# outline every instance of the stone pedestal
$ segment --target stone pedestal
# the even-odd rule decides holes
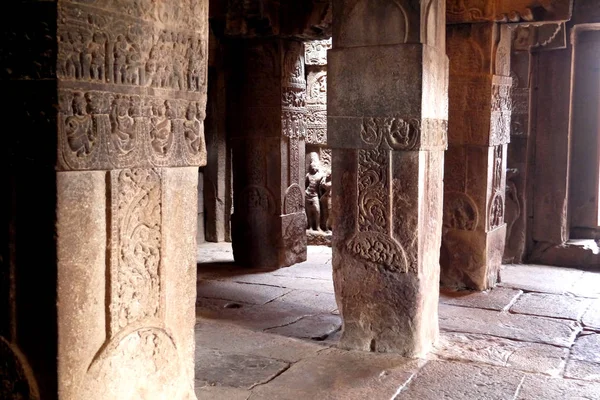
[[[13,76],[2,75],[2,88],[13,100],[4,117],[24,121],[18,141],[9,142],[9,175],[1,180],[13,191],[1,198],[16,212],[12,220],[1,213],[1,222],[8,222],[9,252],[2,251],[0,275],[0,314],[8,316],[8,327],[0,324],[1,398],[59,399],[194,399],[194,338],[196,283],[195,265],[198,168],[206,163],[203,124],[206,100],[206,73],[208,26],[208,1],[198,0],[141,6],[129,2],[107,1],[101,4],[67,0],[21,5],[7,14],[12,22],[3,23],[4,35],[24,42],[2,44],[2,57],[18,57],[5,63]],[[16,54],[12,47],[27,49],[27,53]]]
[[[234,213],[232,217],[232,233],[234,257],[237,263],[254,267],[276,268],[291,265],[306,260],[306,215],[304,211],[304,173],[305,105],[306,85],[304,73],[303,45],[299,42],[271,38],[270,40],[244,41],[239,46],[240,59],[236,61],[235,82],[229,86],[234,90],[229,97],[237,114],[230,127],[233,158],[234,196]]]
[[[436,26],[444,26],[445,2],[435,0],[417,10],[400,2],[360,1],[334,0],[334,49],[329,52],[328,141],[333,150],[334,224],[333,247],[333,269],[336,297],[344,325],[340,345],[345,348],[385,352],[396,352],[408,356],[421,355],[428,351],[438,335],[437,308],[439,285],[439,254],[442,221],[443,167],[446,138],[448,63],[444,45],[445,32]]]
[[[450,65],[448,136],[449,143],[444,178],[444,233],[442,243],[441,282],[444,286],[482,290],[493,287],[497,283],[504,247],[506,229],[504,219],[506,176],[506,146],[510,137],[511,103],[510,92],[512,81],[510,77],[510,35],[507,26],[491,23],[449,25],[447,29],[447,46]]]

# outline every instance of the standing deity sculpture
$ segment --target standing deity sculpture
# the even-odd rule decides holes
[[[332,230],[332,217],[331,213],[332,207],[332,197],[331,190],[332,186],[331,177],[331,171],[328,167],[323,173],[323,177],[320,182],[320,189],[319,187],[320,195],[321,229],[328,232]]]
[[[306,189],[305,192],[306,196],[305,197],[306,211],[308,223],[308,229],[315,230],[319,229],[321,221],[320,212],[321,214],[319,194],[321,180],[324,176],[322,170],[322,168],[318,154],[314,152],[310,154],[310,163],[305,182]]]

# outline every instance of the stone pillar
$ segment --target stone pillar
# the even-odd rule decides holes
[[[333,270],[336,298],[344,322],[341,347],[382,352],[397,352],[406,356],[417,356],[427,352],[438,336],[439,252],[441,240],[444,151],[446,147],[448,62],[445,53],[445,1],[433,0],[416,7],[410,2],[373,0],[334,0],[333,47],[328,56],[328,141],[333,150]]]
[[[8,14],[13,37],[31,41],[18,47],[27,48],[23,64],[10,64],[14,82],[1,84],[16,96],[8,111],[23,122],[22,143],[10,143],[16,167],[10,179],[13,191],[9,204],[18,211],[15,219],[9,222],[9,275],[2,260],[2,278],[8,275],[8,301],[12,328],[0,331],[0,376],[0,398],[63,399],[194,399],[195,265],[198,167],[206,163],[203,127],[206,97],[206,71],[208,23],[208,0],[197,0],[147,4],[113,1],[96,2],[64,1],[20,5]],[[15,54],[5,42],[2,57]],[[37,206],[23,209],[33,201]]]
[[[305,105],[306,83],[304,73],[304,52],[301,42],[280,39],[242,41],[237,53],[241,59],[234,61],[234,78],[230,86],[233,90],[231,99],[236,117],[235,121],[230,120],[231,146],[233,153],[234,211],[232,218],[232,233],[234,257],[237,263],[253,267],[277,268],[291,265],[306,260],[306,216],[304,210],[304,189]]]
[[[497,281],[503,253],[506,233],[504,218],[506,175],[506,151],[510,136],[511,106],[510,92],[512,80],[510,76],[510,34],[507,26],[491,23],[447,25],[447,47],[450,66],[448,137],[449,144],[444,179],[444,228],[441,259],[441,283],[445,286],[483,290],[493,287]]]

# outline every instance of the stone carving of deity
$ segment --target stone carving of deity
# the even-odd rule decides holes
[[[321,224],[320,209],[320,203],[319,194],[321,181],[324,177],[319,157],[317,153],[314,152],[310,154],[310,163],[305,182],[306,189],[305,192],[305,206],[308,223],[308,228],[312,230],[318,230]]]
[[[332,231],[332,217],[331,213],[332,207],[332,197],[331,190],[332,186],[331,177],[331,171],[327,168],[323,177],[320,182],[320,201],[321,223],[321,229],[325,231]]]
[[[169,118],[171,114],[170,109],[170,105],[168,101],[164,103],[158,103],[153,106],[153,115],[151,119],[152,128],[150,133],[151,143],[155,152],[162,156],[166,156],[172,144],[172,137],[171,122]]]
[[[112,141],[117,147],[121,153],[129,153],[133,148],[136,140],[135,129],[135,120],[130,114],[130,100],[126,97],[125,97],[115,99],[112,107],[110,116],[112,131]]]
[[[72,104],[73,110],[73,115],[66,118],[65,124],[67,141],[72,151],[76,153],[77,157],[84,157],[90,154],[95,143],[96,137],[93,127],[92,117],[87,112],[87,101],[82,93],[75,93]]]

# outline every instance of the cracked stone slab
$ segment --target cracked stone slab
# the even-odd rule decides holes
[[[587,299],[552,294],[538,293],[525,293],[517,299],[514,305],[510,308],[510,312],[516,313],[555,318],[562,318],[566,319],[579,320],[590,305],[591,301]]]
[[[330,293],[325,293],[317,291],[307,290],[294,290],[274,301],[277,303],[284,303],[295,304],[299,308],[306,309],[310,314],[327,313],[331,313],[338,308],[334,294]]]
[[[284,276],[280,276],[269,273],[264,273],[262,274],[252,274],[238,275],[231,278],[231,280],[242,283],[251,283],[267,285],[299,290],[308,290],[329,293],[333,293],[334,291],[332,279],[317,279],[300,277]]]
[[[557,376],[561,373],[569,352],[568,349],[544,344],[523,342],[490,336],[482,335],[443,332],[437,345],[430,357],[451,360],[467,361],[511,368],[529,372],[539,373]]]
[[[525,373],[505,368],[469,363],[438,361],[429,361],[410,383],[395,399],[400,400],[438,400],[443,399],[478,400],[482,399],[489,400],[513,400],[524,377]]]
[[[440,289],[440,302],[443,304],[475,308],[488,309],[500,311],[508,307],[523,291],[507,288],[498,287],[488,291],[481,292],[461,291],[454,291],[446,289]]]
[[[225,324],[212,321],[201,321],[195,328],[195,341],[197,349],[209,349],[233,352],[231,353],[259,356],[280,360],[292,363],[314,355],[325,347],[320,344],[272,334],[252,331],[230,324]]]
[[[242,283],[226,281],[203,280],[197,283],[197,292],[199,297],[227,300],[235,302],[239,302],[262,305],[267,303],[290,292],[292,290],[278,287]]]
[[[292,400],[307,399],[330,400],[389,400],[393,398],[398,389],[411,379],[422,364],[423,360],[412,360],[393,355],[379,354],[331,349],[320,352],[317,356],[300,361],[269,383],[255,388],[251,397],[252,400]]]
[[[583,325],[587,328],[596,330],[600,330],[600,299],[594,301],[585,313],[582,318]]]
[[[529,291],[560,294],[567,293],[582,276],[583,272],[575,269],[536,265],[504,265],[500,273],[501,277],[500,286],[507,287]]]
[[[529,375],[524,380],[518,395],[514,400],[563,400],[567,399],[588,400],[596,400],[600,398],[600,384],[598,383],[573,380],[568,380],[557,378]]]
[[[569,347],[573,342],[580,326],[574,321],[558,320],[540,317],[511,314],[496,311],[450,306],[442,304],[439,308],[439,315],[440,329],[447,331],[488,335],[523,341],[548,344],[565,347]]]
[[[576,379],[600,381],[600,334],[587,332],[581,335],[577,338],[571,351],[571,355],[565,371],[565,377]]]
[[[211,350],[201,350],[196,352],[195,374],[196,378],[197,386],[220,386],[247,389],[251,389],[255,386],[269,381],[288,368],[289,364],[285,362],[265,357],[256,356],[245,354],[237,354]]]
[[[285,326],[269,329],[267,332],[279,335],[291,337],[302,338],[317,340],[323,340],[333,333],[340,329],[342,323],[341,318],[337,315],[318,315],[305,317],[291,324]]]
[[[197,302],[197,308],[196,310],[197,318],[230,323],[251,329],[260,331],[293,323],[303,317],[321,313],[321,311],[305,307],[301,305],[277,300],[271,302],[264,305],[248,305],[232,303],[228,301],[212,299],[203,299],[199,298]],[[240,306],[239,308],[231,307],[232,306]]]
[[[251,391],[245,389],[233,388],[229,387],[209,386],[205,386],[203,387],[196,387],[195,390],[197,400],[246,400],[251,396]]]

